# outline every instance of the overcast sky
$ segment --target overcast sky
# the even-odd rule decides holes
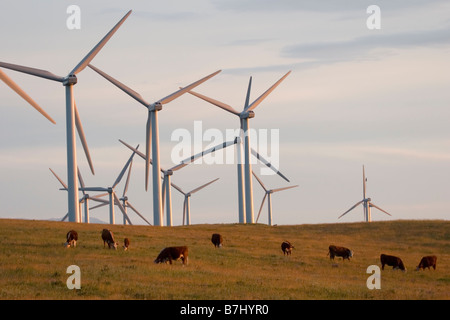
[[[355,222],[363,220],[362,205],[338,220],[338,216],[362,199],[362,165],[366,171],[368,195],[376,205],[391,213],[392,217],[372,208],[372,220],[413,219],[448,219],[450,215],[450,89],[450,4],[446,1],[271,1],[267,0],[165,1],[17,1],[3,0],[0,12],[0,61],[30,66],[65,76],[129,10],[134,11],[91,63],[138,92],[149,102],[155,101],[219,69],[221,73],[198,87],[196,91],[226,103],[239,111],[243,109],[249,79],[252,75],[252,102],[290,69],[291,73],[256,109],[250,127],[279,133],[279,170],[291,180],[289,184],[278,176],[260,176],[267,188],[276,188],[299,184],[297,188],[273,194],[273,224]],[[66,182],[65,109],[64,87],[59,83],[3,69],[18,84],[56,121],[56,126],[44,118],[1,81],[0,86],[0,164],[1,218],[51,219],[63,217],[67,211],[67,196],[49,170],[50,167]],[[113,183],[130,155],[118,138],[144,149],[147,112],[145,108],[87,67],[78,75],[75,96],[96,172],[92,176],[78,139],[78,163],[86,185],[107,187]],[[187,192],[215,178],[221,179],[191,197],[191,223],[233,223],[238,221],[236,165],[192,164],[175,173],[171,180]],[[179,129],[195,133],[194,126],[200,120],[203,134],[210,128],[222,133],[240,127],[237,117],[189,94],[165,105],[159,114],[161,165],[165,169],[174,166],[171,155],[178,142],[170,138]],[[144,161],[135,157],[128,196],[131,203],[153,223],[152,192],[144,190]],[[81,29],[69,30],[66,25],[68,5],[77,4],[81,10]],[[365,11],[373,3],[380,7],[381,29],[368,29],[366,22],[371,15]],[[183,196],[173,189],[172,194],[174,225],[181,225]],[[264,194],[254,179],[254,204],[256,217]],[[91,216],[108,222],[108,208],[91,211]],[[267,224],[267,202],[258,221]],[[131,212],[130,217],[135,224],[145,223]],[[122,195],[125,179],[115,189]],[[263,165],[257,163],[254,168],[258,174]],[[120,212],[116,208],[116,221],[121,221]],[[204,139],[202,148],[212,143]]]

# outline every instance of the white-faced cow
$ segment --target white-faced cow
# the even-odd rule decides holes
[[[107,243],[109,248],[109,249],[114,248],[116,251],[118,243],[117,245],[116,241],[115,243],[114,236],[111,230],[105,229],[103,229],[102,232],[101,236],[104,243],[104,247],[105,247],[105,243]]]
[[[130,240],[127,238],[125,238],[124,241],[124,243],[123,247],[125,251],[129,249],[128,248],[130,244]]]
[[[221,247],[223,242],[223,239],[221,235],[216,233],[212,234],[211,242],[213,243],[215,247]]]
[[[328,255],[331,257],[329,258],[334,260],[334,258],[335,256],[340,257],[342,257],[343,260],[346,259],[350,260],[351,257],[353,257],[353,251],[345,247],[336,246],[334,245],[330,245],[329,247],[329,251],[327,255]]]
[[[154,263],[167,263],[167,260],[171,265],[173,260],[177,261],[175,260],[181,259],[183,264],[183,265],[187,265],[188,261],[188,247],[186,246],[181,246],[177,247],[167,247],[162,250],[154,261]]]
[[[282,241],[281,248],[282,250],[284,255],[291,255],[292,249],[295,247],[288,241],[284,241],[283,243]]]
[[[436,269],[436,265],[437,257],[433,255],[434,256],[424,256],[421,260],[419,264],[416,269],[416,271],[420,270],[421,269],[425,270],[425,268],[428,268],[430,271],[430,267],[433,267],[434,271]]]
[[[76,247],[76,243],[78,239],[78,234],[75,230],[71,230],[67,233],[66,238],[66,243],[63,245],[67,248],[72,247]]]
[[[380,259],[382,266],[382,270],[384,270],[384,266],[386,265],[394,267],[392,268],[394,269],[399,269],[403,271],[404,272],[406,272],[406,269],[402,261],[399,257],[394,256],[390,255],[382,254],[380,255]]]

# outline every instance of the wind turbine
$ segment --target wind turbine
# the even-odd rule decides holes
[[[158,117],[158,111],[162,111],[162,105],[170,102],[214,76],[218,74],[221,70],[215,72],[157,101],[153,103],[150,103],[143,99],[141,95],[107,74],[92,65],[88,66],[120,89],[139,102],[148,109],[148,114],[146,128],[146,155],[145,188],[148,189],[148,181],[150,161],[150,148],[151,150],[151,157],[153,160],[152,170],[153,182],[153,203],[154,225],[157,226],[162,226],[162,206],[161,183],[159,176],[160,166],[159,140]]]
[[[203,185],[188,192],[185,192],[179,187],[174,184],[171,185],[177,190],[184,195],[185,199],[184,198],[183,209],[183,220],[182,224],[190,225],[190,199],[191,195],[195,193],[209,185],[218,180],[220,178],[217,178]]]
[[[0,62],[0,67],[9,69],[54,81],[60,82],[65,86],[66,104],[66,124],[67,146],[67,163],[68,185],[68,213],[69,221],[74,222],[80,222],[79,218],[78,197],[78,184],[76,176],[77,165],[76,156],[75,125],[76,125],[82,141],[83,145],[90,164],[92,173],[94,174],[92,163],[89,161],[90,157],[87,149],[87,145],[84,141],[84,134],[80,133],[79,121],[75,120],[78,117],[74,99],[73,87],[77,82],[77,74],[83,70],[92,60],[128,17],[131,13],[131,9],[105,36],[74,68],[68,75],[64,77],[58,76],[48,71],[2,62]]]
[[[237,143],[237,137],[235,140],[222,143],[203,151],[196,154],[188,158],[181,161],[181,163],[174,166],[167,170],[160,168],[160,170],[163,174],[162,195],[163,204],[162,205],[164,209],[164,199],[166,203],[166,212],[167,226],[172,226],[172,209],[171,192],[170,185],[174,186],[171,182],[171,177],[174,172],[184,167],[193,162],[199,158],[204,156],[208,154],[228,147],[232,145]],[[135,152],[142,158],[146,161],[146,155],[145,155],[125,142],[119,139],[119,141],[130,149]],[[150,163],[153,165],[152,159],[150,159]]]
[[[257,180],[265,192],[265,194],[261,203],[260,209],[257,216],[256,223],[258,222],[260,214],[267,196],[268,200],[268,225],[272,227],[272,202],[271,198],[272,194],[281,191],[289,189],[298,187],[298,185],[280,188],[274,189],[267,189],[261,180],[257,176],[254,172],[252,172],[254,176]]]
[[[109,203],[105,200],[101,199],[98,199],[108,194],[100,194],[92,197],[87,194],[83,191],[83,196],[79,201],[79,205],[83,204],[84,202],[85,212],[85,218],[84,222],[89,224],[89,199],[92,200],[100,202],[104,202]],[[63,188],[59,190],[68,190],[68,187],[66,183],[50,168],[49,169],[55,177],[60,183],[63,187]],[[81,175],[79,168],[78,171],[78,178],[82,187],[84,187],[84,182]],[[68,217],[68,213],[66,213],[66,214],[61,220],[61,221],[65,221]],[[82,221],[81,214],[81,210],[79,210],[80,218],[79,216],[79,221]]]
[[[367,198],[366,195],[366,183],[367,179],[365,176],[364,164],[363,167],[363,200],[360,201],[353,206],[348,210],[338,217],[338,219],[340,218],[358,206],[358,205],[363,204],[364,216],[364,221],[367,222],[371,222],[371,207],[374,207],[390,216],[392,215],[389,213],[377,206],[371,202],[371,198]]]
[[[290,74],[291,70],[281,78],[253,102],[249,105],[250,94],[252,81],[252,77],[250,77],[246,98],[243,111],[239,112],[227,104],[224,103],[195,92],[191,91],[188,92],[239,117],[240,123],[241,137],[243,134],[244,146],[244,181],[242,181],[242,172],[238,163],[238,190],[243,190],[243,186],[245,185],[245,195],[241,192],[239,195],[240,211],[239,216],[244,217],[244,209],[245,211],[246,223],[254,223],[253,190],[251,173],[252,171],[252,166],[250,160],[251,156],[249,124],[249,119],[253,118],[255,115],[253,110]],[[244,221],[240,217],[240,223],[244,223]],[[242,164],[242,158],[237,160]],[[240,155],[238,151],[238,158]]]
[[[45,117],[51,122],[55,125],[56,123],[39,105],[26,93],[9,77],[1,70],[0,71],[0,79],[7,85],[12,89],[26,101]]]
[[[111,187],[83,187],[79,190],[85,191],[108,192],[109,196],[109,202],[110,224],[115,224],[114,204],[118,205],[122,213],[129,224],[132,224],[125,210],[115,192],[115,188],[120,182],[122,178],[129,166],[136,152],[133,152],[120,173]]]

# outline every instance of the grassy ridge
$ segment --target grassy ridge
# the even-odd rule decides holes
[[[299,299],[450,299],[450,221],[399,221],[363,223],[279,226],[226,224],[163,227],[81,224],[58,222],[2,219],[0,223],[0,299],[180,299],[184,300],[211,299],[268,299],[272,300]],[[380,252],[400,256],[408,269],[407,274],[388,268],[381,272],[381,290],[369,290],[366,286],[367,275],[366,270],[369,265],[380,265],[379,258]],[[189,265],[184,268],[179,261],[173,265],[163,264],[155,265],[153,261],[163,247],[187,244],[189,248]],[[100,234],[103,227],[113,230],[120,247],[125,236],[131,240],[130,251],[104,249]],[[353,260],[343,262],[340,258],[333,262],[327,256],[329,244],[345,246],[354,250]],[[66,270],[69,265],[78,265],[81,270],[81,290],[69,290],[66,285],[67,277]],[[432,254],[437,255],[437,270],[414,271],[422,256]],[[76,249],[64,249],[65,233],[72,228],[79,232],[79,241]],[[290,258],[283,256],[280,246],[283,240],[288,240],[296,246]],[[224,236],[224,247],[216,250],[209,239],[215,231]]]

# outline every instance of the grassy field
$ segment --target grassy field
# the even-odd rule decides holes
[[[450,299],[450,221],[399,221],[364,223],[301,225],[278,226],[225,224],[164,227],[82,224],[60,222],[0,219],[0,299],[164,299],[199,300],[222,299],[232,300],[251,299],[271,300],[304,299]],[[366,270],[369,265],[380,265],[379,258],[381,253],[396,255],[402,258],[408,270],[406,273],[390,268],[381,271],[381,290],[368,290],[366,283],[368,276]],[[189,265],[182,266],[180,260],[173,264],[153,264],[154,260],[162,248],[186,244],[189,248]],[[132,240],[129,251],[104,249],[100,234],[104,227],[113,230],[120,247],[125,236]],[[327,256],[329,244],[348,247],[354,251],[354,256],[350,261],[338,259],[333,262]],[[81,290],[69,290],[65,284],[69,276],[65,271],[69,265],[78,265],[81,271]],[[414,271],[422,256],[433,254],[438,257],[436,270]],[[78,230],[79,238],[77,248],[63,249],[66,232],[71,229]],[[210,240],[211,233],[220,232],[224,238],[224,246],[216,250]],[[283,240],[289,240],[295,247],[290,257],[283,256],[280,246]]]

